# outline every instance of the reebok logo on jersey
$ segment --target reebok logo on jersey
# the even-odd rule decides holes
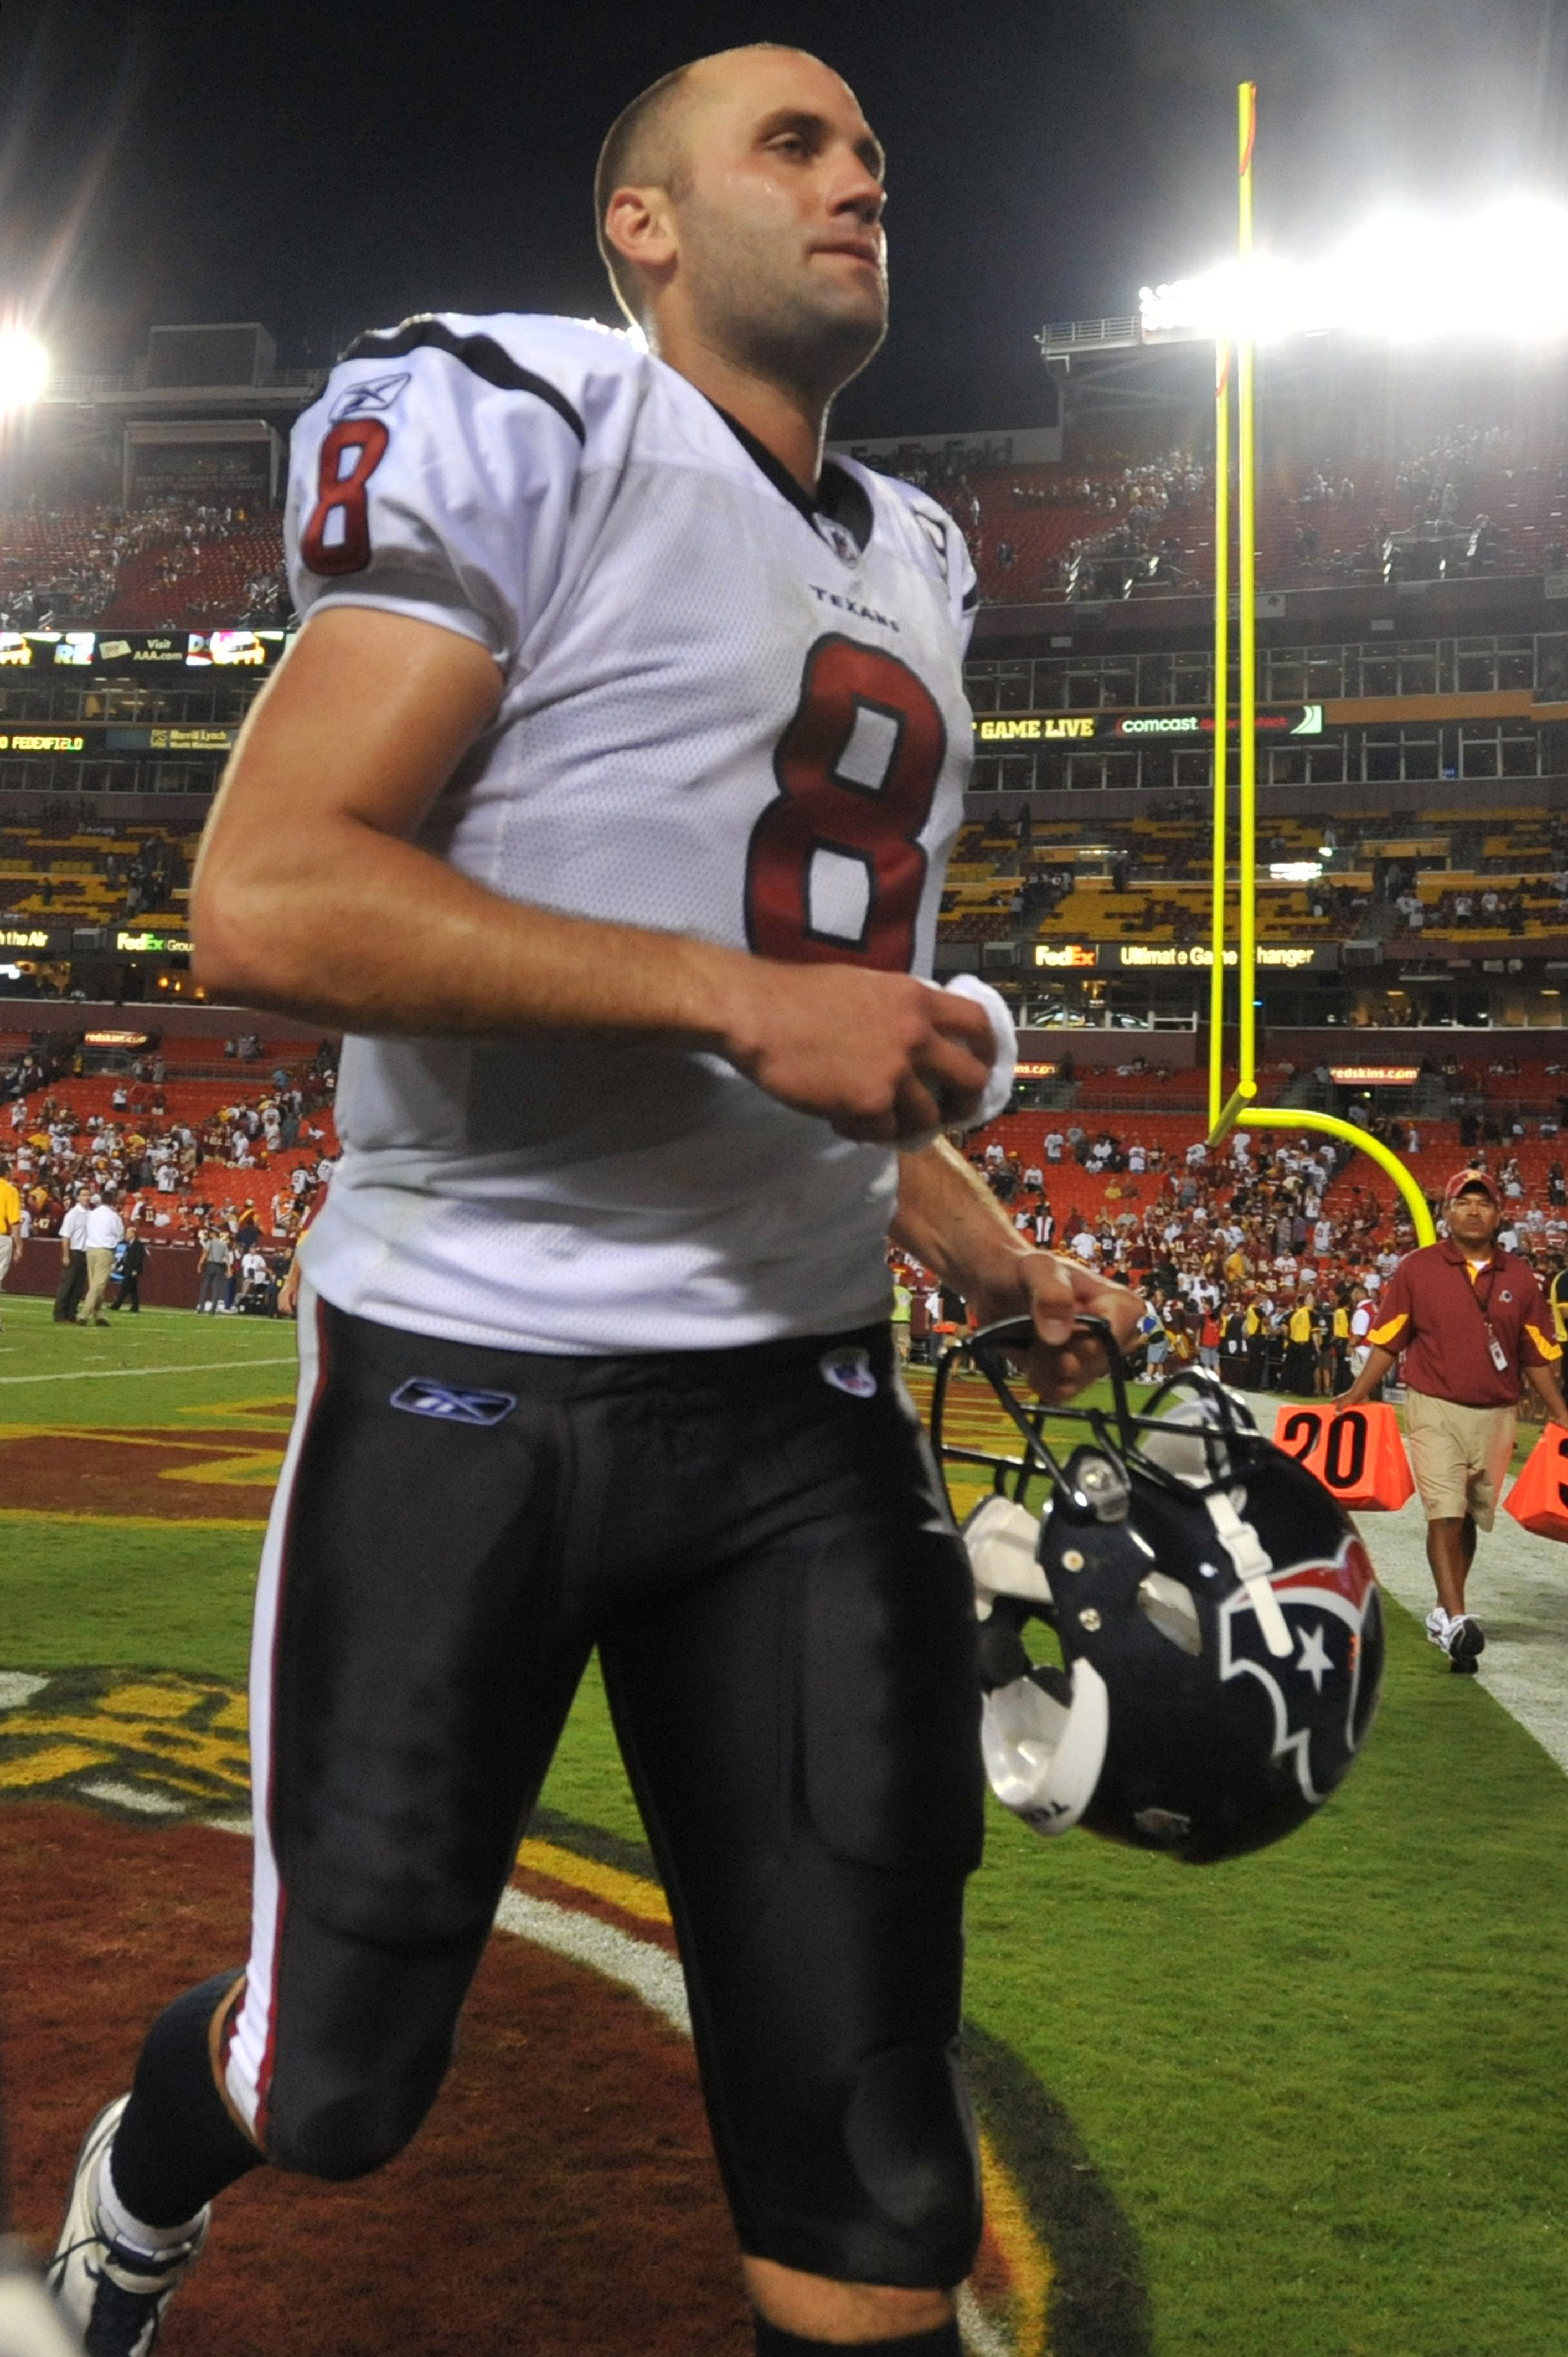
[[[405,1412],[439,1420],[484,1426],[496,1426],[517,1406],[516,1395],[482,1390],[455,1388],[429,1379],[410,1378],[391,1397],[390,1405]]]
[[[330,422],[337,423],[356,416],[379,413],[389,409],[411,379],[411,371],[403,371],[353,385],[338,398],[329,412]]]
[[[878,1387],[867,1351],[861,1348],[847,1347],[826,1352],[820,1361],[820,1370],[824,1381],[831,1386],[856,1398],[868,1399],[876,1394]]]

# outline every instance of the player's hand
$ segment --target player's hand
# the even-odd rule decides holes
[[[837,964],[798,966],[748,959],[726,1029],[726,1050],[736,1065],[767,1092],[798,1111],[822,1118],[842,1135],[861,1142],[897,1145],[926,1140],[949,1123],[966,1121],[978,1106],[995,1050],[990,1020],[982,1006],[910,977]]]
[[[301,1273],[297,1256],[293,1258],[278,1288],[276,1307],[279,1315],[288,1317],[296,1316]]]
[[[1031,1317],[1039,1340],[1022,1361],[1027,1378],[1042,1401],[1061,1405],[1106,1372],[1106,1353],[1098,1337],[1083,1331],[1077,1322],[1086,1316],[1105,1320],[1122,1351],[1133,1341],[1146,1306],[1142,1296],[1107,1279],[1078,1262],[1042,1251],[1013,1255],[983,1286],[972,1291],[968,1303],[980,1327],[1010,1318]]]

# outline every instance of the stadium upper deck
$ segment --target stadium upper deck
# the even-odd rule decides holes
[[[1499,425],[1463,425],[1438,436],[1429,446],[1379,457],[1338,453],[1326,444],[1315,462],[1277,461],[1259,488],[1259,583],[1267,591],[1352,585],[1380,587],[1563,573],[1568,566],[1568,446],[1559,435],[1528,442]],[[1150,457],[1102,463],[975,468],[946,481],[940,468],[915,466],[964,528],[988,604],[1114,601],[1208,586],[1213,578],[1212,473],[1208,461],[1180,446]]]
[[[1482,379],[1414,404],[1267,395],[1260,564],[1260,930],[1265,1020],[1297,1024],[1555,1024],[1568,961],[1568,436],[1556,402],[1524,402]],[[878,457],[936,491],[969,535],[983,594],[967,677],[978,735],[969,815],[943,905],[938,954],[944,967],[981,965],[1044,1021],[1143,1029],[1204,1019],[1212,722],[1212,490],[1200,401],[1069,419],[1061,462],[983,465],[986,437]],[[285,643],[277,486],[282,414],[253,441],[106,446],[99,471],[123,496],[92,500],[14,479],[0,529],[0,954],[40,982],[141,996],[184,986],[186,882],[202,814],[247,707]],[[248,389],[212,434],[246,435],[258,395]],[[130,417],[114,433],[186,431]]]

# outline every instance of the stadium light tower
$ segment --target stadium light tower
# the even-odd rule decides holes
[[[1265,302],[1253,249],[1252,168],[1256,130],[1256,85],[1246,81],[1238,90],[1239,174],[1238,257],[1233,272],[1210,274],[1201,298],[1189,289],[1145,290],[1145,305],[1161,304],[1167,333],[1194,332],[1188,322],[1199,319],[1216,342],[1216,445],[1215,750],[1208,1115],[1211,1150],[1235,1127],[1310,1129],[1336,1136],[1375,1159],[1394,1180],[1410,1213],[1419,1244],[1436,1241],[1431,1212],[1413,1174],[1387,1146],[1356,1125],[1331,1114],[1256,1107],[1256,499],[1255,350],[1262,334],[1318,325],[1326,303],[1278,293]],[[1238,1080],[1228,1100],[1223,1086],[1223,981],[1227,922],[1230,383],[1233,367],[1236,384],[1238,650]],[[1568,258],[1567,216],[1562,253]]]
[[[28,331],[14,323],[0,327],[0,415],[10,416],[29,407],[40,398],[48,384],[50,370],[49,357],[42,344]]]

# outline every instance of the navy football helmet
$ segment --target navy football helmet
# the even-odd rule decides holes
[[[996,1797],[1042,1834],[1082,1825],[1103,1836],[1204,1864],[1262,1847],[1302,1825],[1345,1777],[1363,1743],[1379,1697],[1384,1647],[1379,1586],[1363,1544],[1340,1506],[1315,1478],[1259,1434],[1243,1401],[1208,1375],[1184,1369],[1134,1413],[1119,1350],[1101,1321],[1087,1320],[1107,1355],[1112,1406],[1044,1407],[1021,1399],[1008,1367],[1032,1339],[1027,1320],[990,1327],[943,1355],[935,1380],[931,1435],[940,1461],[988,1469],[993,1490],[962,1522],[981,1619],[984,1761]],[[983,1373],[1018,1438],[1013,1455],[986,1445],[958,1405],[952,1377],[967,1362]],[[1063,1666],[1031,1662],[1023,1631],[1032,1619],[1055,1631]],[[1047,1420],[1076,1422],[1084,1436],[1063,1463],[1046,1437]],[[1043,1478],[1047,1487],[1043,1516],[1026,1503]]]

